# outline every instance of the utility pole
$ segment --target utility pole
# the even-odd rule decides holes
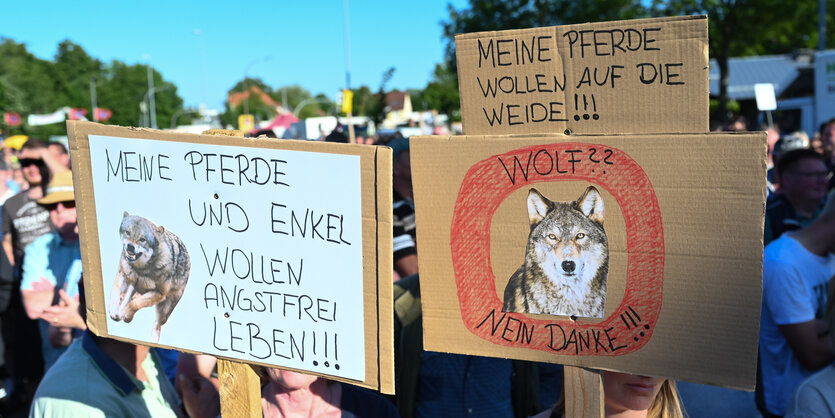
[[[822,51],[826,49],[826,0],[819,0],[819,33],[818,50]]]
[[[150,58],[147,67],[148,74],[149,96],[149,103],[150,127],[153,129],[158,129],[156,118],[155,105],[155,96],[153,76],[153,70],[150,64]]]
[[[98,121],[97,108],[96,85],[95,78],[91,76],[90,81],[91,104],[92,110],[92,117],[93,121]]]
[[[343,9],[344,33],[346,69],[346,89],[351,91],[350,62],[350,50],[349,27],[349,12],[348,14],[349,6],[349,0],[343,0]],[[349,137],[349,143],[356,143],[356,139],[352,119],[352,109],[347,113]]]

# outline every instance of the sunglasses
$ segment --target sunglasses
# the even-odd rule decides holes
[[[65,202],[60,202],[52,204],[46,205],[44,205],[45,208],[50,211],[57,209],[59,203],[66,209],[70,209],[75,208],[76,204],[75,201],[63,201]]]
[[[42,159],[24,158],[23,159],[19,159],[19,164],[20,162],[21,167],[25,167],[29,166],[34,165],[41,167],[45,165]]]

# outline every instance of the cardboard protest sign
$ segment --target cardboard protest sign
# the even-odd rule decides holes
[[[755,380],[761,293],[763,214],[765,194],[765,134],[573,135],[412,137],[411,160],[414,182],[425,348],[429,350],[549,362],[673,378],[736,388],[753,389]]]
[[[566,129],[577,133],[708,132],[708,42],[706,16],[678,17],[608,22],[455,35],[464,134],[490,134],[563,133]]]
[[[393,393],[393,346],[391,232],[391,150],[367,146],[168,133],[72,122],[68,126],[79,221],[89,326],[95,334],[150,345],[158,345],[268,366],[294,369]]]

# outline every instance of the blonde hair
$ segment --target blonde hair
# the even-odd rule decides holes
[[[647,418],[684,418],[685,416],[681,403],[677,387],[674,381],[668,379],[664,381],[658,394],[648,410]]]
[[[656,397],[648,409],[647,418],[685,418],[686,414],[683,409],[675,381],[666,379],[663,383]],[[551,410],[565,412],[565,393],[564,388],[556,405]]]

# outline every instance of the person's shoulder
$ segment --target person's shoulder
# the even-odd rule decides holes
[[[113,410],[112,406],[119,402],[121,397],[115,390],[107,379],[94,364],[92,359],[83,348],[81,339],[76,339],[46,374],[37,389],[31,410],[35,411],[36,407],[45,412],[35,416],[108,416],[107,411]],[[66,413],[61,409],[67,409]]]
[[[788,262],[797,257],[799,253],[801,253],[806,250],[800,243],[793,238],[791,233],[785,233],[767,245],[764,250],[764,261],[784,261]]]
[[[829,416],[835,416],[835,404],[830,400],[835,398],[835,365],[832,365],[814,374],[802,382],[795,391],[790,401],[789,407],[787,411],[786,417]]]
[[[52,243],[56,239],[57,235],[53,230],[53,232],[47,233],[37,237],[30,244],[26,246],[25,250],[24,250],[26,254],[36,251],[42,251]]]

